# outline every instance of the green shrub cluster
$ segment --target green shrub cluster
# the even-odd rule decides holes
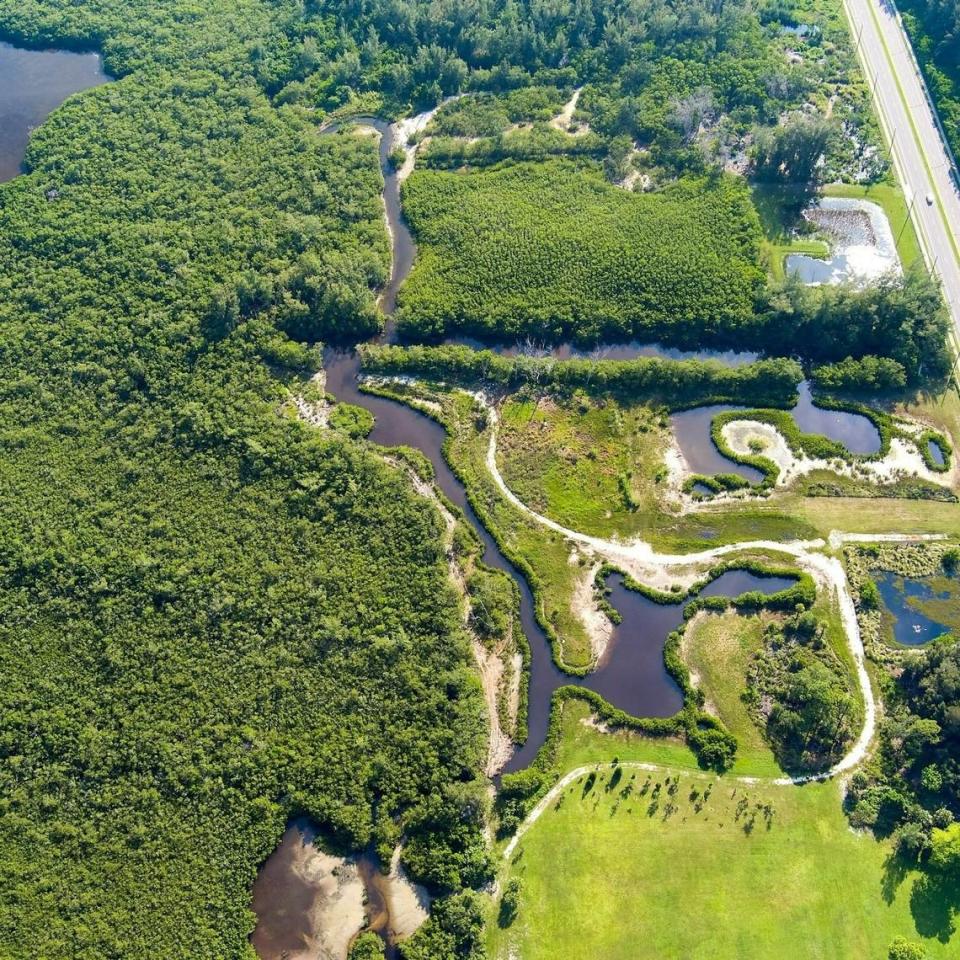
[[[848,673],[836,654],[823,639],[824,626],[811,611],[797,613],[782,624],[770,623],[765,629],[763,649],[755,655],[750,665],[745,698],[784,770],[803,773],[823,771],[842,756],[861,719],[861,711],[851,687]]]
[[[712,475],[694,474],[685,479],[683,487],[685,493],[699,495],[695,489],[698,485],[706,488],[713,494],[735,491],[751,487],[751,482],[737,474],[726,473]]]
[[[435,142],[438,137],[463,137],[468,138],[495,137],[513,124],[548,121],[559,113],[572,91],[570,87],[535,85],[508,91],[498,96],[490,93],[477,92],[448,104],[438,112],[428,131]]]
[[[634,399],[655,399],[674,409],[719,402],[762,399],[768,403],[789,405],[794,399],[803,372],[795,361],[777,358],[735,366],[725,365],[717,361],[675,360],[646,357],[623,361],[578,359],[564,360],[523,356],[511,357],[458,345],[405,347],[362,345],[359,349],[364,373],[370,374],[419,376],[432,381],[512,387],[526,385],[583,390],[592,393],[613,393]]]
[[[863,288],[849,284],[809,286],[792,276],[767,290],[761,307],[762,323],[757,340],[769,353],[799,355],[816,363],[837,364],[845,371],[848,359],[868,357],[895,361],[904,370],[907,386],[941,381],[950,376],[952,361],[948,340],[950,321],[938,282],[917,265],[901,276],[889,276]],[[882,364],[886,376],[899,372],[892,365]],[[843,376],[833,368],[834,377]]]
[[[886,677],[884,693],[885,715],[880,725],[879,746],[875,762],[853,776],[845,803],[852,823],[859,828],[869,827],[881,836],[892,836],[901,868],[923,868],[925,872],[914,888],[913,896],[917,905],[937,904],[937,915],[951,927],[951,915],[959,908],[957,878],[960,866],[956,839],[960,791],[960,743],[954,718],[960,667],[960,646],[951,638],[940,640],[907,661],[902,671]]]
[[[477,173],[415,172],[403,187],[404,209],[419,246],[419,258],[398,300],[398,327],[409,339],[439,339],[450,331],[503,340],[529,336],[582,341],[665,338],[694,345],[749,327],[764,275],[759,265],[760,223],[744,183],[732,178],[682,181],[654,195],[630,194],[608,184],[597,166],[556,159],[542,164],[519,163]],[[585,140],[551,132],[574,144]]]
[[[607,149],[603,140],[595,134],[574,136],[545,124],[538,124],[533,127],[513,130],[475,140],[446,137],[434,137],[418,155],[418,167],[433,170],[455,170],[466,167],[474,168],[490,166],[507,160],[515,162],[543,162],[556,157],[575,158],[603,157]]]
[[[811,377],[817,388],[828,393],[842,392],[863,393],[880,393],[902,389],[906,384],[906,372],[901,362],[890,358],[867,355],[856,359],[849,357],[834,363],[820,365],[814,368]]]
[[[927,468],[935,472],[945,473],[950,471],[953,452],[953,447],[945,434],[932,430],[925,430],[915,438],[914,442],[922,457]],[[934,443],[941,451],[943,458],[943,463],[938,463],[934,458],[929,448],[929,443]]]

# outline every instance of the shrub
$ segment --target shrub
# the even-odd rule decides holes
[[[367,931],[360,934],[351,947],[348,956],[348,960],[381,960],[385,956],[384,941],[375,933]]]
[[[901,362],[890,358],[867,355],[856,359],[849,357],[836,363],[820,365],[813,370],[812,379],[819,389],[829,392],[883,392],[901,389],[907,384],[906,372]]]
[[[626,361],[577,359],[561,360],[523,356],[507,357],[488,350],[478,350],[456,345],[407,347],[362,345],[359,349],[363,371],[368,374],[413,375],[437,382],[451,382],[463,384],[493,384],[514,388],[527,384],[543,388],[581,389],[594,394],[612,393],[631,398],[660,399],[673,408],[683,408],[714,402],[756,402],[787,405],[795,401],[797,388],[802,378],[802,369],[795,361],[777,358],[731,367],[714,361],[678,360],[644,357]]]
[[[501,928],[509,927],[514,922],[519,910],[522,885],[519,878],[513,877],[507,883],[501,898],[498,916],[498,923]]]
[[[860,587],[860,596],[859,598],[861,607],[866,610],[878,610],[881,604],[881,597],[879,589],[876,584],[872,579],[866,578]]]
[[[902,937],[897,937],[891,944],[888,953],[888,960],[927,960],[927,954],[922,944],[914,941],[909,941]]]
[[[330,427],[356,439],[366,437],[372,430],[374,426],[374,417],[369,411],[362,407],[346,403],[337,403],[330,412],[329,421]]]

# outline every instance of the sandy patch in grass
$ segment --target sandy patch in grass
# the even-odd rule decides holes
[[[751,455],[750,442],[758,439],[763,445],[760,455],[774,462],[780,470],[775,486],[782,487],[802,475],[819,470],[827,470],[849,478],[867,478],[883,484],[889,484],[908,477],[918,477],[941,486],[950,487],[956,478],[956,463],[947,473],[938,473],[929,469],[914,445],[898,437],[892,438],[887,456],[877,460],[859,459],[852,463],[837,459],[817,459],[795,454],[790,448],[781,433],[772,425],[750,420],[736,420],[722,426],[722,437],[733,452],[742,455]]]
[[[613,625],[608,616],[597,607],[594,584],[596,575],[602,564],[598,561],[584,568],[581,576],[576,579],[571,602],[571,609],[575,617],[582,623],[590,641],[593,663],[598,663],[605,651],[613,632]]]
[[[430,896],[424,887],[411,881],[400,863],[401,848],[398,846],[392,858],[390,873],[383,879],[382,888],[389,916],[388,936],[394,943],[411,937],[429,917]]]
[[[564,105],[559,114],[550,120],[550,126],[556,129],[564,132],[568,132],[583,88],[576,88],[568,102]]]
[[[485,771],[488,776],[493,776],[502,768],[513,753],[513,745],[511,739],[501,727],[499,712],[499,693],[504,670],[504,664],[498,649],[488,650],[474,637],[471,645],[478,668],[488,712],[490,733]]]
[[[328,427],[330,413],[333,407],[326,399],[314,400],[308,399],[302,395],[294,395],[293,400],[299,418],[315,427],[322,428]],[[325,394],[326,376],[325,370],[321,369],[311,377],[309,382],[323,399]]]

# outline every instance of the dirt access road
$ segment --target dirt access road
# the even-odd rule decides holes
[[[960,194],[952,178],[948,153],[929,103],[906,35],[894,4],[885,0],[844,0],[859,55],[872,90],[879,115],[892,150],[893,159],[928,264],[941,279],[952,317],[956,342],[960,346]]]

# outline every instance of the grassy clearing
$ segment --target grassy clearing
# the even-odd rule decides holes
[[[675,744],[601,733],[583,725],[584,707],[569,705],[558,771],[593,761],[602,763],[594,788],[584,794],[585,782],[574,783],[526,834],[504,875],[522,878],[521,904],[516,921],[506,931],[490,923],[489,952],[497,960],[512,956],[520,960],[566,960],[684,958],[688,960],[769,960],[772,956],[804,960],[881,960],[895,935],[921,939],[911,907],[923,923],[922,902],[910,900],[915,874],[896,879],[884,869],[890,847],[850,830],[842,811],[837,783],[792,787],[737,783],[697,772],[691,754]],[[646,795],[639,795],[649,774],[625,768],[612,791],[612,757],[670,765],[677,789],[670,795],[665,772],[652,773]],[[956,955],[956,938],[948,945],[929,938],[923,941],[932,960]],[[656,809],[650,809],[653,784],[662,784]],[[702,802],[704,790],[712,782],[708,800]]]
[[[864,533],[888,533],[892,532],[912,534],[940,533],[955,534],[960,527],[960,504],[902,499],[805,498],[793,495],[788,495],[776,502],[776,508],[789,513],[814,529],[819,536],[827,536],[832,531]]]
[[[781,189],[758,183],[751,186],[751,196],[760,218],[764,237],[761,247],[762,257],[771,276],[778,281],[785,277],[785,258],[791,254],[804,254],[815,257],[825,257],[829,255],[829,245],[822,240],[811,238],[798,238],[793,235],[795,221],[785,220]]]
[[[667,418],[642,405],[622,405],[611,399],[593,399],[577,395],[568,399],[511,399],[502,407],[498,445],[505,481],[524,503],[575,530],[603,536],[631,534],[642,525],[642,516],[656,509],[658,488],[664,479],[663,457],[670,436]]]
[[[741,697],[746,685],[747,670],[753,655],[762,649],[764,625],[778,615],[767,612],[745,617],[732,610],[719,614],[704,614],[688,627],[683,643],[683,656],[693,674],[697,676],[697,684],[705,693],[709,707],[721,720],[738,741],[738,752],[732,773],[774,777],[783,775],[770,748]]]

